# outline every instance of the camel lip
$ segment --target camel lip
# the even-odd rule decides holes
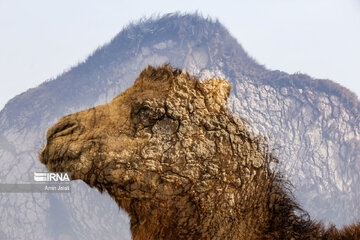
[[[46,165],[48,161],[48,159],[44,157],[46,148],[47,146],[47,142],[44,147],[42,149],[39,154],[39,158],[40,162]]]
[[[45,165],[48,170],[57,172],[58,171],[63,171],[58,168],[62,169],[61,164],[64,161],[70,162],[71,161],[75,161],[79,160],[79,157],[70,156],[65,153],[64,155],[55,157],[51,156],[49,156],[49,148],[47,143],[43,148],[39,154],[39,159],[41,163]]]
[[[48,156],[49,155],[48,152],[48,148],[47,144],[46,144],[41,151],[39,155],[39,158],[40,162],[48,167],[49,167],[49,163],[51,165],[53,165],[60,161],[61,160],[57,158],[55,159]]]

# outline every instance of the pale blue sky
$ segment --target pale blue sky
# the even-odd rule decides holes
[[[317,78],[327,78],[340,83],[360,95],[360,0],[261,0],[213,1],[187,0],[175,1],[163,0],[142,1],[102,0],[0,0],[0,110],[5,103],[16,95],[47,80],[56,76],[85,58],[100,45],[106,43],[131,21],[135,21],[142,17],[178,11],[185,12],[193,12],[197,10],[204,15],[219,19],[239,41],[248,53],[260,63],[271,69],[279,69],[290,73],[299,72],[306,73]]]

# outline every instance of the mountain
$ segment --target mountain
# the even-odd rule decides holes
[[[332,81],[315,79],[303,74],[289,74],[279,71],[271,71],[255,62],[219,22],[191,14],[169,14],[158,18],[152,18],[129,25],[107,44],[98,49],[83,62],[57,77],[23,93],[10,100],[0,113],[0,182],[5,183],[17,183],[31,181],[34,171],[47,171],[38,159],[38,154],[45,142],[46,130],[62,116],[108,102],[131,85],[142,69],[148,65],[160,65],[167,62],[203,79],[213,77],[225,79],[232,85],[229,107],[250,125],[255,135],[266,136],[280,161],[280,167],[284,174],[294,185],[294,194],[302,206],[314,218],[339,225],[347,224],[359,219],[360,186],[359,101],[356,95]],[[102,195],[79,181],[74,181],[70,194],[38,193],[0,193],[0,238],[9,239],[118,239],[130,239],[128,218],[106,194]]]

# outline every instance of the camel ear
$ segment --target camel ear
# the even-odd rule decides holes
[[[206,79],[199,84],[200,91],[201,91],[205,98],[205,103],[207,107],[210,111],[214,111],[219,112],[222,108],[225,109],[227,101],[228,98],[230,93],[231,87],[229,83],[227,81],[219,79]]]

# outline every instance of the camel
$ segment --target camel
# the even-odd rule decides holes
[[[231,87],[229,83],[220,79],[208,79],[201,82],[185,72],[166,64],[159,67],[149,66],[143,70],[132,86],[117,96],[109,103],[63,117],[47,131],[47,142],[39,156],[40,160],[52,172],[71,172],[72,180],[79,179],[102,192],[107,192],[130,217],[131,231],[134,240],[153,239],[333,239],[360,239],[360,223],[338,230],[333,226],[326,230],[321,223],[313,221],[294,199],[289,184],[273,166],[277,162],[264,138],[255,137],[250,133],[248,125],[241,119],[233,115],[226,106]]]

